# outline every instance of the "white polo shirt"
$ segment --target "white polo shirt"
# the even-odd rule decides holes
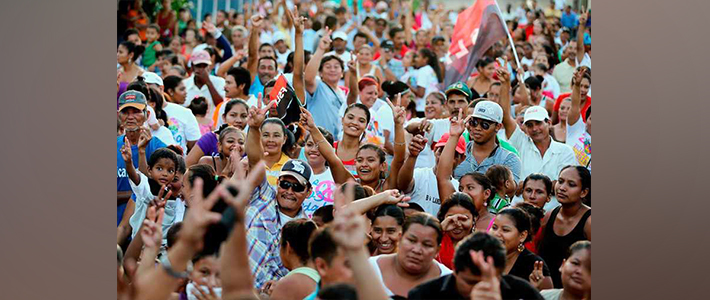
[[[207,101],[208,105],[208,109],[207,116],[211,116],[215,109],[215,105],[209,90],[208,86],[206,84],[199,88],[195,85],[194,78],[194,74],[189,77],[183,80],[187,95],[185,100],[184,107],[188,107],[192,100],[197,96],[203,96]],[[210,80],[218,93],[220,95],[224,98],[225,96],[225,80],[222,78],[217,76],[209,75]]]
[[[565,144],[552,140],[550,145],[544,156],[541,156],[540,152],[530,137],[528,136],[517,126],[509,141],[519,152],[522,164],[522,168],[520,178],[523,179],[533,173],[541,173],[547,175],[553,181],[557,179],[562,168],[568,165],[578,165],[574,152],[571,147]]]

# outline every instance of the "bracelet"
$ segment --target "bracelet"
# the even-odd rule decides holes
[[[167,255],[165,255],[160,259],[161,265],[166,272],[171,276],[178,279],[187,279],[189,274],[187,270],[182,272],[178,272],[173,269]]]
[[[406,145],[406,143],[405,142],[399,143],[395,142],[394,145],[397,146],[401,145],[402,146]]]
[[[322,140],[317,142],[316,143],[316,148],[318,148],[320,143],[326,142],[326,140]]]

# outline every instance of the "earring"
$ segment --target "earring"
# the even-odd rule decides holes
[[[519,253],[520,252],[523,252],[525,248],[523,244],[524,243],[520,243],[517,249]]]

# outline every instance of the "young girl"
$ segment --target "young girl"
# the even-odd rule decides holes
[[[135,197],[135,210],[129,221],[132,228],[132,237],[135,237],[145,217],[147,209],[151,205],[156,205],[160,207],[164,207],[164,214],[162,228],[163,235],[162,246],[166,245],[166,235],[169,228],[175,221],[178,202],[174,200],[169,200],[174,193],[169,187],[173,181],[179,161],[176,153],[172,150],[165,148],[158,149],[153,152],[147,162],[147,176],[134,168],[132,161],[132,151],[129,142],[127,138],[124,145],[121,149],[121,154],[126,164],[126,170],[130,181],[130,185]],[[144,160],[145,156],[141,155],[140,160]]]
[[[188,154],[186,161],[188,167],[198,163],[199,160],[204,156],[214,156],[219,154],[218,143],[218,136],[220,129],[216,132],[207,132],[200,138]],[[225,111],[222,115],[222,119],[225,124],[222,125],[218,128],[222,129],[232,125],[246,133],[246,122],[249,108],[246,102],[240,99],[233,99],[225,104]]]
[[[488,209],[491,213],[496,214],[502,209],[510,205],[511,201],[510,199],[516,190],[516,186],[513,175],[509,168],[503,165],[493,165],[487,170],[485,174],[491,181],[496,190],[494,197],[488,204]]]
[[[238,163],[244,154],[244,148],[246,137],[242,131],[235,127],[228,126],[221,129],[219,133],[219,139],[218,144],[219,154],[216,156],[204,156],[199,160],[199,164],[205,164],[213,166],[218,173],[216,174],[227,177],[232,177],[234,171],[233,164]]]
[[[197,97],[191,101],[188,107],[192,112],[195,116],[198,122],[200,130],[200,134],[203,135],[213,130],[214,126],[213,119],[206,117],[208,106],[205,97]]]
[[[311,134],[307,133],[305,141],[305,146],[302,153],[302,160],[307,161],[313,172],[310,181],[313,191],[302,203],[302,207],[307,216],[310,217],[320,208],[326,205],[333,204],[333,192],[336,187],[331,171],[325,159],[321,154]],[[325,138],[328,144],[333,145],[333,138],[332,134],[322,127],[317,128]]]
[[[453,270],[453,260],[455,249],[458,243],[471,233],[473,228],[474,220],[478,215],[476,208],[470,196],[465,193],[456,192],[444,201],[437,215],[437,217],[441,223],[442,229],[444,235],[439,253],[435,259],[449,268]]]

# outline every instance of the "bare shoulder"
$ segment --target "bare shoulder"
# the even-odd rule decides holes
[[[271,299],[302,299],[314,291],[316,287],[316,283],[310,278],[302,274],[290,274],[277,282],[271,295]]]

